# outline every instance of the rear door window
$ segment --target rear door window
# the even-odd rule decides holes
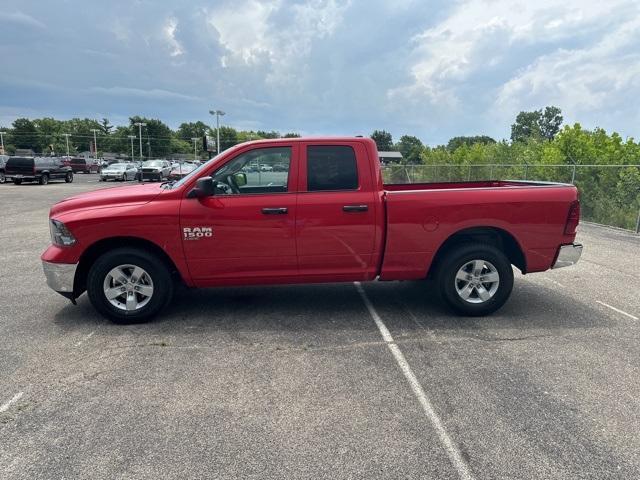
[[[355,152],[352,147],[341,145],[324,145],[320,146],[307,146],[307,191],[325,191],[358,190],[358,175],[356,157]]]

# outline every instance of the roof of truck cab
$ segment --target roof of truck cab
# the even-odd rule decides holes
[[[252,140],[242,143],[259,143],[282,142],[326,142],[365,141],[372,140],[368,137],[358,136],[307,136],[305,137],[285,137],[270,139],[260,139]]]

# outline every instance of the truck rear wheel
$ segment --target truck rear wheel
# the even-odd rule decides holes
[[[90,301],[97,310],[115,323],[122,324],[142,323],[150,320],[169,304],[173,295],[173,282],[169,270],[161,259],[152,254],[136,248],[118,248],[104,254],[97,259],[90,269],[87,280],[87,291]]]
[[[461,315],[472,316],[483,316],[494,312],[503,306],[510,296],[513,286],[513,270],[507,257],[498,249],[490,245],[479,243],[466,243],[457,246],[445,253],[445,257],[438,269],[437,280],[440,296],[448,306]]]
[[[73,174],[72,172],[68,172],[65,177],[65,182],[68,183],[72,183],[73,181]]]
[[[40,185],[47,185],[49,181],[49,177],[48,174],[42,174],[39,179],[38,181]]]

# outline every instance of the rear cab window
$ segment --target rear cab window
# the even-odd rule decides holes
[[[307,148],[307,191],[328,191],[357,190],[359,186],[357,161],[355,152],[352,146],[344,145],[309,145]]]

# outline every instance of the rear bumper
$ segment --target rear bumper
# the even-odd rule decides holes
[[[555,262],[552,267],[554,269],[570,266],[576,264],[579,260],[581,256],[583,248],[582,244],[572,244],[570,245],[563,245],[559,247],[558,253]]]
[[[68,297],[73,294],[75,274],[78,264],[54,263],[48,262],[43,260],[42,262],[47,284],[51,289]]]

